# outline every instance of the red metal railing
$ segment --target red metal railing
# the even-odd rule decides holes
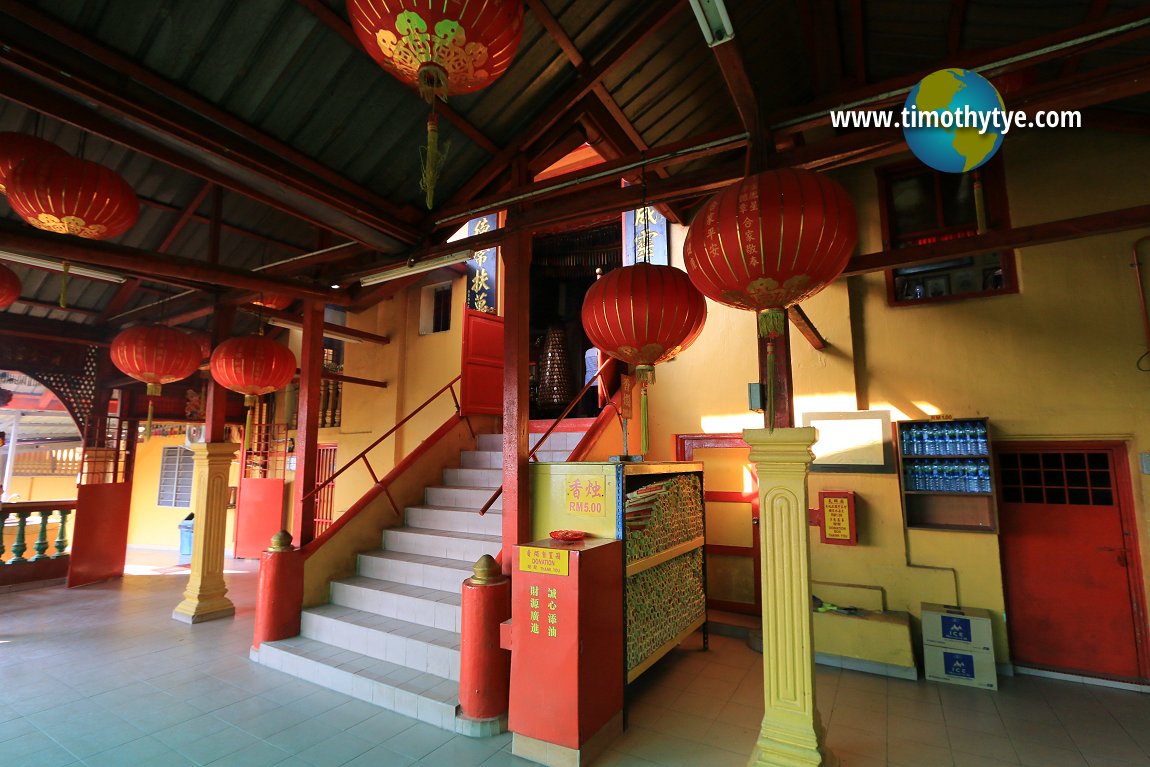
[[[454,388],[455,384],[461,380],[461,375],[458,375],[447,384],[428,397],[425,401],[398,422],[370,445],[319,484],[305,496],[304,500],[309,499],[322,491],[330,485],[342,474],[362,460],[374,484],[378,484],[380,480],[368,458],[368,454],[397,431],[406,423],[436,400],[445,392],[450,392],[457,415],[460,410],[459,400]]]
[[[539,450],[561,422],[575,407],[590,389],[594,385],[602,386],[606,391],[606,382],[602,376],[602,372],[613,359],[604,355],[604,360],[600,365],[595,374],[584,386],[543,434],[535,445],[530,450],[528,456],[529,461],[535,460],[535,454]],[[479,511],[480,516],[485,515],[502,493],[503,489],[502,483]],[[616,408],[614,401],[609,399],[607,403]]]

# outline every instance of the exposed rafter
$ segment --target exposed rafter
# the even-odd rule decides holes
[[[951,0],[950,16],[948,22],[947,45],[947,54],[949,58],[953,59],[961,49],[967,12],[968,0]]]
[[[178,87],[121,54],[104,47],[46,15],[15,0],[0,0],[0,12],[10,17],[0,27],[0,61],[10,69],[35,76],[53,88],[123,116],[134,125],[158,134],[162,145],[187,147],[228,167],[230,183],[292,198],[299,214],[349,236],[388,249],[418,239],[413,223],[418,215],[414,210],[402,209],[351,182],[302,153],[234,117],[191,92]],[[41,35],[21,34],[30,27]]]

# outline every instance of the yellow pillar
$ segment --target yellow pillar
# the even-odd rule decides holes
[[[200,443],[191,445],[193,456],[193,475],[192,508],[195,514],[193,548],[189,581],[183,600],[173,611],[173,619],[188,623],[196,623],[235,615],[234,605],[226,596],[227,589],[223,575],[229,470],[238,446],[232,443]]]
[[[823,746],[824,732],[815,703],[806,475],[813,456],[809,448],[818,437],[815,428],[745,429],[743,438],[751,446],[750,458],[757,466],[759,484],[761,549],[764,560],[761,570],[762,589],[763,658],[765,713],[750,766],[811,767],[838,765],[832,754]]]

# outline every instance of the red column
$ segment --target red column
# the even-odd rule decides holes
[[[292,534],[302,548],[314,538],[315,495],[305,498],[316,487],[319,416],[322,382],[324,305],[317,301],[305,301],[303,318],[303,334],[300,355],[299,396],[297,416],[297,432],[295,442],[296,468],[294,487],[294,513],[292,519]]]
[[[205,409],[205,442],[224,442],[226,403],[227,390],[218,384],[210,375],[207,382]],[[231,306],[216,306],[214,313],[214,323],[212,333],[213,348],[230,336],[235,307]]]
[[[510,674],[510,652],[500,648],[500,624],[511,618],[511,580],[500,573],[499,565],[489,556],[484,555],[475,566],[475,575],[465,580],[462,587],[460,701],[463,716],[476,719],[487,719],[500,716],[508,711]]]
[[[273,537],[272,546],[261,555],[252,647],[258,648],[262,642],[298,636],[300,630],[304,580],[304,560],[301,552],[291,546],[291,536],[284,531]]]
[[[511,546],[530,541],[531,527],[528,464],[529,442],[529,394],[528,377],[529,355],[529,279],[531,256],[531,233],[516,231],[502,245],[504,266],[504,320],[503,419],[502,572],[510,576],[512,563]]]

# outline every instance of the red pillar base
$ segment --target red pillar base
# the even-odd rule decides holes
[[[304,581],[304,561],[301,550],[290,548],[290,535],[287,548],[266,550],[261,556],[252,647],[257,650],[262,642],[288,638],[298,635],[300,631]]]
[[[476,576],[463,581],[461,611],[461,638],[460,705],[463,716],[473,720],[493,720],[505,716],[508,710],[510,675],[510,652],[500,647],[500,624],[511,617],[511,580],[499,573],[499,567],[490,556],[483,556],[475,566]]]

